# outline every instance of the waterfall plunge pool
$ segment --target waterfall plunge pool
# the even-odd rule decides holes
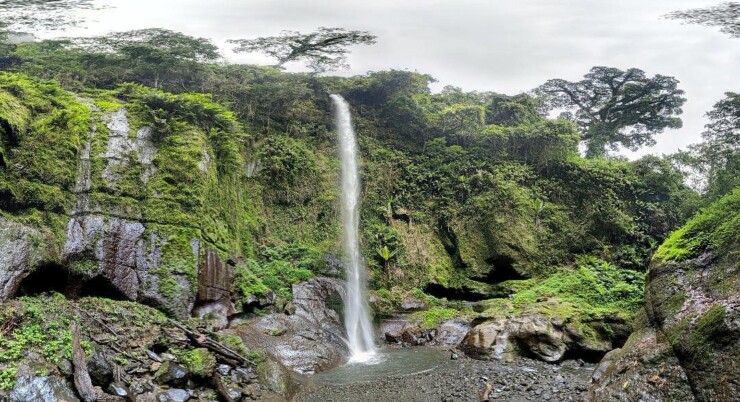
[[[315,383],[325,385],[341,385],[370,382],[385,378],[417,374],[433,370],[446,361],[450,359],[450,352],[445,349],[430,347],[415,347],[411,348],[392,349],[388,348],[378,349],[373,356],[363,362],[350,362],[337,368],[316,374],[312,379]]]

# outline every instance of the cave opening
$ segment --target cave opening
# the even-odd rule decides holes
[[[68,270],[61,265],[53,263],[41,265],[25,278],[21,282],[15,296],[31,296],[54,292],[67,295],[71,284],[81,279],[70,274]]]
[[[527,279],[527,276],[523,275],[514,268],[514,260],[508,256],[498,256],[492,257],[485,261],[492,266],[491,270],[483,276],[474,278],[473,279],[489,284],[499,284],[499,283],[511,280],[522,280]]]
[[[472,302],[484,300],[491,297],[487,294],[479,292],[466,286],[455,288],[446,287],[442,285],[434,283],[432,283],[425,286],[423,290],[424,292],[437,298],[447,298],[448,300],[463,301],[470,301]]]
[[[116,300],[122,301],[123,300],[128,300],[125,294],[118,290],[106,277],[98,276],[85,282],[80,289],[78,294],[74,296],[81,297],[95,297]]]

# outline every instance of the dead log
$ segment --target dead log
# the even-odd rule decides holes
[[[197,346],[203,347],[208,349],[224,358],[228,361],[233,361],[239,364],[249,364],[256,365],[253,361],[245,357],[221,343],[212,339],[205,335],[193,331],[174,321],[171,321],[173,325],[185,333],[188,338]]]
[[[74,368],[73,378],[74,380],[74,384],[79,394],[85,402],[94,402],[98,400],[97,395],[91,381],[87,366],[86,357],[85,353],[81,345],[80,338],[80,332],[78,324],[74,322],[71,324],[72,342],[72,360]]]
[[[220,377],[219,373],[215,372],[214,371],[213,376],[217,391],[220,396],[224,402],[235,402],[233,398],[231,398],[229,394]]]

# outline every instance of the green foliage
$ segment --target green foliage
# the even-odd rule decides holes
[[[682,227],[674,232],[670,236],[658,249],[653,258],[654,263],[674,261],[679,261],[698,256],[703,252],[709,250],[719,254],[723,254],[730,251],[740,243],[740,189],[736,189],[708,207],[700,211]]]
[[[631,319],[641,306],[645,281],[643,273],[621,269],[607,262],[592,258],[585,258],[580,261],[575,269],[563,268],[543,280],[539,279],[530,279],[531,288],[523,289],[515,293],[512,300],[514,307],[520,311],[524,311],[531,306],[536,305],[539,300],[553,298],[564,304],[569,303],[576,309],[589,314],[616,314]]]
[[[412,316],[412,320],[418,320],[423,328],[432,328],[449,319],[454,318],[460,315],[460,311],[455,309],[439,307],[434,307],[427,310],[415,313]]]
[[[683,122],[676,116],[682,113],[681,106],[685,103],[684,92],[677,88],[678,82],[675,78],[659,75],[648,78],[642,70],[634,68],[623,71],[616,68],[598,66],[592,68],[582,81],[572,82],[560,79],[550,80],[538,88],[538,92],[548,97],[549,105],[554,108],[564,108],[572,111],[571,118],[582,128],[582,137],[588,144],[587,156],[592,157],[604,157],[607,147],[617,150],[619,145],[635,150],[642,146],[655,144],[653,136],[667,128],[680,128]]]
[[[237,265],[236,272],[235,285],[238,291],[239,299],[244,300],[250,296],[262,296],[269,290],[286,299],[291,299],[291,285],[311,279],[320,268],[320,255],[316,254],[316,251],[299,244],[292,244],[287,246],[265,247],[259,253],[259,259],[249,259],[243,264]]]
[[[212,376],[216,365],[216,359],[206,348],[196,348],[184,352],[179,356],[183,364],[190,372],[196,376],[205,378]]]

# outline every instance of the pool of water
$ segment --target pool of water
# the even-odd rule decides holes
[[[351,362],[335,369],[317,374],[313,379],[316,383],[330,385],[339,385],[369,382],[384,378],[405,376],[429,371],[434,369],[446,361],[450,359],[449,351],[431,347],[418,347],[416,348],[390,349],[380,349],[377,354],[362,362]]]

